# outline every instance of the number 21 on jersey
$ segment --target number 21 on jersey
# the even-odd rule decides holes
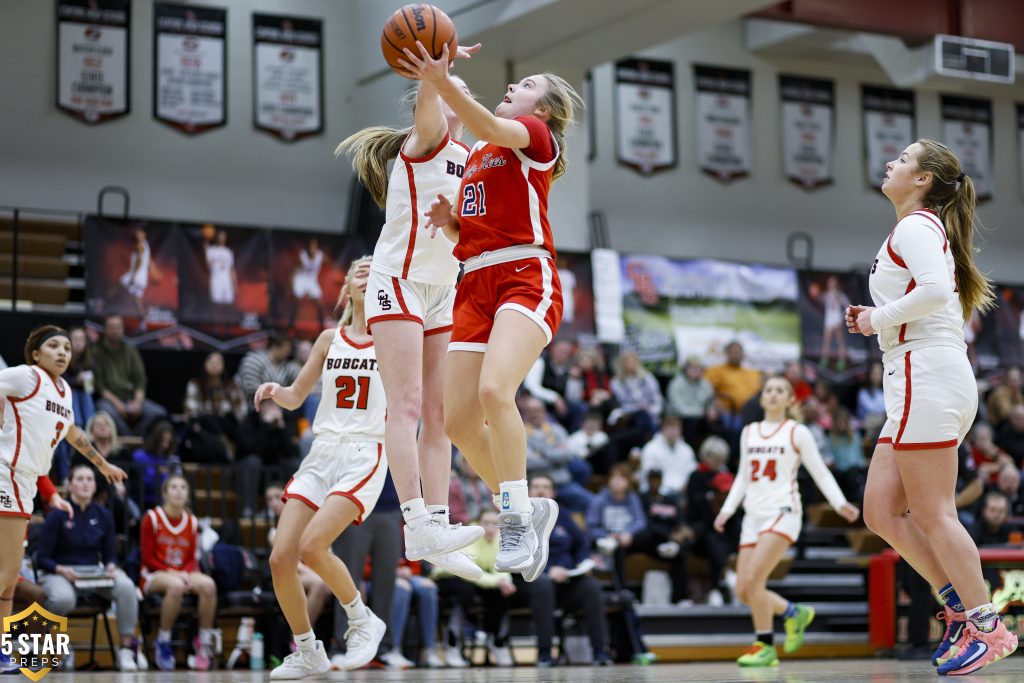
[[[463,195],[460,215],[465,216],[481,216],[486,215],[486,203],[484,187],[484,183],[481,181],[476,183],[466,183],[463,188]]]

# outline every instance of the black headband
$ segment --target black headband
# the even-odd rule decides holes
[[[56,337],[63,337],[68,338],[69,342],[70,342],[69,334],[63,330],[59,330],[55,331],[52,331],[42,336],[38,341],[33,350],[39,350],[43,344],[50,339]]]
[[[961,172],[958,176],[955,182],[962,183],[965,177],[965,173]]]

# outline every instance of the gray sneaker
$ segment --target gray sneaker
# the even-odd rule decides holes
[[[538,545],[538,540],[535,532],[530,522],[530,515],[512,512],[507,512],[499,515],[500,524],[499,537],[499,546],[495,561],[495,569],[500,572],[519,573],[531,567],[534,554]]]
[[[537,539],[537,545],[531,559],[531,564],[522,573],[523,579],[529,583],[535,580],[545,571],[549,555],[549,539],[557,520],[559,512],[558,504],[554,500],[543,498],[530,498],[533,509],[530,521]]]

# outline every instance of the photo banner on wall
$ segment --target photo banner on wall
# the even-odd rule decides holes
[[[808,191],[833,183],[832,166],[834,135],[834,88],[833,81],[780,75],[782,139],[784,159],[784,171],[787,179]]]
[[[660,256],[630,255],[621,258],[624,316],[627,334],[627,345],[636,350],[644,361],[663,373],[674,374],[678,360],[695,353],[710,364],[724,362],[724,348],[730,341],[737,340],[744,345],[746,364],[765,370],[780,370],[786,360],[797,359],[800,354],[800,322],[797,311],[798,289],[796,272],[792,269],[709,260],[682,261]]]
[[[253,14],[254,63],[253,74],[254,125],[288,143],[323,132],[322,21],[313,19],[261,14]]]
[[[674,167],[677,163],[674,64],[666,61],[630,58],[615,63],[615,119],[617,159],[619,163],[646,175]]]
[[[801,271],[798,275],[800,292],[798,306],[800,321],[803,358],[818,363],[821,371],[832,381],[842,381],[858,376],[869,361],[882,358],[876,338],[849,334],[845,324],[845,308],[851,304],[870,305],[866,278],[860,273],[825,271]]]
[[[569,336],[588,344],[595,342],[595,307],[591,257],[590,253],[558,250],[557,270],[562,289],[563,303],[563,311],[558,336]]]
[[[943,140],[960,159],[963,166],[962,170],[972,179],[978,200],[990,199],[993,193],[992,138],[992,110],[991,101],[987,99],[959,96],[941,95],[941,108]]]
[[[199,6],[156,3],[154,7],[154,59],[153,96],[154,118],[187,134],[198,134],[226,124],[226,10]]]
[[[750,72],[745,70],[694,64],[694,77],[696,94],[699,166],[702,171],[720,181],[727,182],[749,175],[751,168],[751,148],[750,144],[751,114],[750,100],[751,86]]]
[[[130,0],[57,0],[57,105],[59,109],[88,124],[100,123],[128,113],[130,108],[129,87],[129,48]]]
[[[181,282],[188,283],[188,296],[181,296],[180,319],[187,323],[213,325],[218,336],[225,337],[239,330],[258,330],[263,328],[269,311],[269,247],[268,230],[219,226],[211,224],[197,225],[182,225],[179,258],[179,275]]]
[[[886,172],[885,165],[889,161],[897,158],[904,149],[915,141],[915,111],[914,92],[882,87],[862,85],[862,102],[865,149],[865,167],[866,179],[869,186],[879,190]]]
[[[1017,103],[1016,108],[1018,135],[1018,170],[1021,181],[1021,191],[1024,195],[1024,103]]]

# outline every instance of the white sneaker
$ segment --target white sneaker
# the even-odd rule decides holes
[[[660,558],[669,559],[675,558],[679,554],[681,547],[678,542],[668,541],[658,545],[656,549]]]
[[[345,671],[345,656],[339,653],[331,657],[330,662],[332,671]]]
[[[460,524],[451,525],[442,519],[435,519],[431,518],[414,531],[407,524],[404,528],[404,536],[407,560],[413,561],[425,559],[430,556],[450,553],[473,543],[482,537],[485,530],[479,526],[471,526],[465,527]]]
[[[504,513],[500,515],[501,525],[499,545],[495,566],[498,571],[522,573],[524,580],[531,582],[537,579],[544,571],[548,562],[549,538],[557,520],[559,509],[557,503],[553,500],[542,498],[531,498],[532,513],[528,516],[517,513]]]
[[[445,660],[435,650],[431,650],[425,655],[424,662],[427,667],[432,669],[439,668],[444,668],[446,664]]]
[[[137,671],[149,671],[149,663],[147,658],[142,650],[142,648],[138,648],[135,654],[136,661]]]
[[[381,656],[381,661],[385,663],[389,669],[398,669],[402,670],[412,668],[415,666],[413,662],[409,660],[398,650],[393,650]]]
[[[455,668],[464,668],[468,667],[468,664],[462,656],[460,648],[451,646],[445,647],[445,660],[448,667]]]
[[[515,665],[508,645],[500,646],[495,645],[493,636],[488,637],[487,647],[490,657],[494,664],[499,667],[511,667]]]
[[[349,620],[349,626],[344,635],[346,643],[345,667],[348,671],[358,669],[370,662],[376,657],[379,645],[386,631],[386,624],[372,612],[367,609],[367,616],[362,619],[354,620]]]
[[[471,559],[463,552],[457,551],[453,552],[430,556],[426,558],[428,562],[438,567],[446,570],[458,577],[468,581],[475,581],[482,577],[483,573],[482,569]]]
[[[136,655],[133,649],[125,647],[121,647],[118,652],[118,669],[123,672],[136,672],[138,668],[136,660]]]
[[[725,603],[723,595],[719,589],[715,588],[715,589],[710,590],[707,596],[707,605],[711,607],[719,607],[724,606]]]
[[[298,649],[285,657],[282,663],[270,672],[270,680],[295,680],[323,674],[331,670],[331,662],[328,658],[322,642],[318,640],[314,649],[308,650]]]

